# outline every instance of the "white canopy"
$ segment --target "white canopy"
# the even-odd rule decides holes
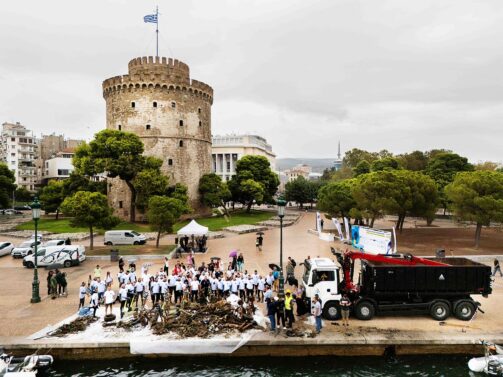
[[[203,226],[199,224],[194,220],[191,221],[191,222],[177,232],[178,235],[185,235],[189,236],[193,235],[196,236],[200,236],[204,235],[208,233],[208,227]]]

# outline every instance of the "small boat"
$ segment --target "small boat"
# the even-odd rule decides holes
[[[53,363],[53,357],[49,355],[31,355],[24,357],[16,358],[10,355],[4,354],[0,354],[0,377],[36,377],[39,371],[44,371],[50,367]]]
[[[483,372],[490,376],[499,377],[503,377],[503,347],[490,343],[481,340],[481,344],[484,346],[485,354],[483,357],[479,357],[470,359],[468,363],[468,366],[471,371],[479,373]]]

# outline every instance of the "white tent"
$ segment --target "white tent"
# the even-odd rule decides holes
[[[206,235],[208,232],[208,227],[203,226],[199,224],[194,220],[191,221],[191,222],[177,232],[178,235],[183,235],[192,236],[190,235],[199,236]]]

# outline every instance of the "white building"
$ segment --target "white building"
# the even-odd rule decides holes
[[[68,150],[68,149],[61,152],[58,152],[55,157],[49,159],[45,161],[42,176],[42,183],[46,185],[49,180],[59,180],[68,178],[74,169],[72,162],[72,159],[74,154],[73,150]]]
[[[255,135],[227,135],[223,136],[212,136],[212,171],[221,177],[223,181],[228,181],[236,172],[236,162],[245,155],[255,155],[264,156],[269,160],[272,170],[275,170],[275,155],[272,150],[272,146],[268,144],[265,138]]]
[[[9,123],[5,122],[2,126],[2,130],[0,138],[0,161],[6,163],[10,169],[14,172],[16,185],[20,188],[22,187],[30,191],[35,191],[37,178],[35,162],[37,155],[37,142],[32,132],[18,122],[14,123]]]

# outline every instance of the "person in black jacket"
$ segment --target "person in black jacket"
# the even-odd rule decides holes
[[[276,295],[274,299],[277,310],[276,317],[277,315],[277,325],[278,329],[281,329],[281,325],[284,329],[286,329],[285,322],[285,308],[284,301],[279,299]]]
[[[276,303],[269,298],[266,299],[267,311],[267,315],[270,321],[271,328],[271,332],[276,332],[276,312],[277,310]]]

